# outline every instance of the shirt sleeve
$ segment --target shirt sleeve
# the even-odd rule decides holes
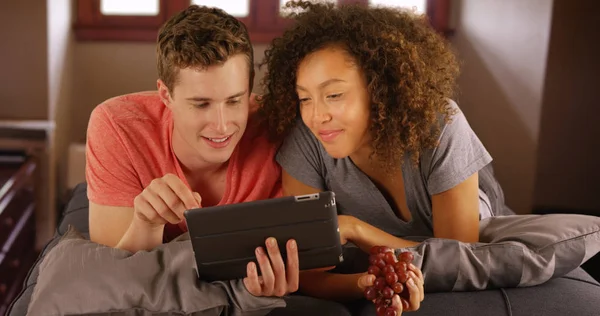
[[[299,119],[291,132],[285,139],[276,156],[276,160],[287,173],[304,184],[320,190],[326,190],[325,173],[322,156],[323,152],[319,142],[305,124]]]
[[[127,149],[120,135],[118,127],[103,108],[99,106],[92,113],[88,124],[86,146],[86,168],[87,194],[90,201],[101,205],[110,206],[133,207],[134,198],[144,189],[129,157]]]
[[[442,125],[438,146],[433,150],[428,162],[427,185],[430,194],[434,195],[448,190],[463,182],[469,177],[480,170],[491,162],[492,158],[480,140],[471,128],[465,116],[455,103],[451,101],[451,106],[457,110],[449,123]]]

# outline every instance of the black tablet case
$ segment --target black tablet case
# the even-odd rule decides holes
[[[329,191],[309,195],[284,197],[273,199],[187,210],[185,215],[198,270],[198,278],[207,281],[237,279],[246,277],[246,266],[251,260],[256,263],[255,250],[258,246],[265,246],[266,237],[275,237],[285,261],[286,241],[294,237],[298,246],[300,270],[336,266],[343,261],[337,218],[337,211],[334,193]]]

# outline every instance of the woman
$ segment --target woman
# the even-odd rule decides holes
[[[402,248],[418,245],[418,241],[429,237],[448,238],[466,242],[478,242],[480,218],[512,213],[504,204],[502,191],[493,176],[490,165],[492,158],[472,130],[456,103],[452,101],[458,69],[456,59],[443,39],[428,26],[426,20],[410,12],[388,8],[369,8],[362,6],[340,6],[301,2],[288,3],[288,7],[304,9],[293,16],[295,24],[265,52],[268,71],[265,77],[261,111],[267,120],[273,137],[286,137],[276,159],[283,168],[283,188],[286,195],[306,194],[327,190],[336,192],[342,242],[349,241],[366,251],[375,245]],[[362,271],[356,274],[336,274],[324,272],[301,272],[300,288],[303,293],[322,298],[343,300],[360,298],[361,288],[351,285],[365,275]]]

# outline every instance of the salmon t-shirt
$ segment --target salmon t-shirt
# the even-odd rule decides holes
[[[177,175],[192,191],[196,191],[188,183],[172,147],[173,120],[171,112],[162,102],[157,92],[141,92],[116,97],[108,100],[97,106],[92,112],[88,126],[86,148],[86,175],[88,199],[93,203],[109,206],[133,207],[134,200],[153,179],[162,177],[169,173]],[[251,110],[246,130],[233,152],[228,165],[225,193],[218,205],[231,204],[277,197],[281,195],[281,169],[274,159],[277,149],[276,145],[267,140],[266,131],[259,127]],[[165,240],[169,240],[186,231],[185,220],[178,225],[165,225]]]

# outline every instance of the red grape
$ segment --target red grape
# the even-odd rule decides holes
[[[396,262],[396,258],[393,252],[386,252],[384,256],[384,259],[387,264],[392,264]]]
[[[387,306],[383,305],[378,305],[376,308],[376,312],[377,316],[385,316],[386,310],[387,310]]]
[[[380,276],[381,272],[381,270],[378,266],[372,265],[368,268],[368,273],[376,276],[376,277]]]
[[[396,273],[398,277],[398,282],[402,283],[406,283],[408,279],[408,276],[407,271],[398,271],[400,272],[396,272]]]
[[[370,255],[369,257],[369,261],[370,265],[376,265],[376,264],[379,259],[376,255]]]
[[[401,261],[406,262],[407,264],[411,263],[414,259],[414,255],[410,252],[403,252],[398,256],[398,260]]]
[[[386,287],[382,290],[382,294],[384,298],[388,299],[392,299],[393,295],[395,294],[393,290],[389,287]]]
[[[386,281],[389,286],[392,286],[398,282],[398,277],[396,273],[394,272],[389,272],[385,274]]]
[[[389,264],[387,265],[380,271],[384,274],[391,273],[395,273],[395,269],[394,269],[393,265]]]
[[[410,292],[405,284],[408,279],[408,266],[414,259],[414,255],[410,252],[405,251],[396,256],[393,249],[383,246],[375,246],[370,249],[369,263],[370,263],[367,273],[376,276],[373,286],[367,287],[364,292],[365,298],[375,303],[377,316],[384,316],[391,315],[396,316],[398,312],[391,306],[392,299],[394,295],[399,295],[404,310],[409,310]]]
[[[392,287],[393,291],[398,294],[403,292],[404,287],[401,282],[400,284],[399,282],[397,283],[395,283]]]
[[[376,299],[378,294],[377,291],[378,290],[371,286],[366,288],[364,294],[366,299],[370,300],[371,301]]]
[[[394,251],[390,248],[385,246],[380,246],[379,248],[379,252],[382,253],[392,252]]]
[[[384,277],[378,277],[374,282],[374,287],[378,290],[383,290],[386,286],[386,281]]]
[[[408,310],[410,308],[410,304],[406,299],[402,298],[401,299],[402,307],[404,311]]]
[[[370,254],[374,255],[380,252],[379,249],[381,247],[377,246],[373,246],[370,250]]]
[[[407,271],[408,267],[406,263],[407,262],[399,261],[401,262],[397,262],[394,264],[394,268],[395,272],[406,271]]]
[[[397,311],[392,307],[387,307],[384,316],[397,316]]]

